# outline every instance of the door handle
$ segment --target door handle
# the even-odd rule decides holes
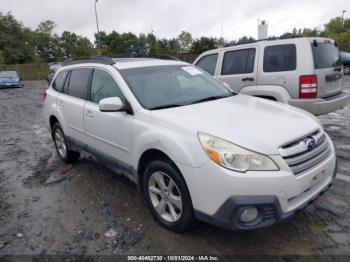
[[[88,109],[85,115],[87,115],[85,116],[89,118],[93,118],[94,116],[93,112],[89,110]]]
[[[243,78],[240,80],[245,81],[254,81],[254,78],[252,77],[245,77],[247,78]]]

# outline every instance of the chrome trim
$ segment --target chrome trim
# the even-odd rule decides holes
[[[315,166],[330,155],[331,149],[329,143],[323,130],[318,130],[312,133],[297,140],[289,143],[279,148],[279,152],[295,175]]]

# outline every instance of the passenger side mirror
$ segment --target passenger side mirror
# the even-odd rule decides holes
[[[118,97],[109,97],[111,98],[107,98],[100,100],[99,105],[99,110],[102,112],[114,112],[123,111],[124,107],[124,105],[120,98]]]

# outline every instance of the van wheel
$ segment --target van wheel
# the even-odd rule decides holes
[[[146,201],[154,216],[159,221],[161,225],[170,230],[178,233],[183,232],[190,228],[192,226],[194,219],[192,203],[190,197],[186,184],[179,171],[168,162],[156,160],[149,164],[145,171],[143,182],[143,191],[145,195]]]
[[[72,151],[69,148],[68,144],[67,144],[65,136],[61,127],[59,123],[55,123],[52,130],[52,135],[54,142],[56,150],[61,160],[65,162],[70,163],[74,162],[78,159],[80,155],[78,152]]]

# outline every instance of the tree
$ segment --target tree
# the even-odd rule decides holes
[[[240,38],[239,39],[237,42],[237,44],[241,44],[252,43],[256,41],[253,37],[250,37],[244,36]]]
[[[183,30],[177,38],[178,43],[181,50],[189,50],[193,41],[191,33],[184,31]]]
[[[3,15],[0,11],[0,49],[2,53],[2,60],[7,64],[24,63],[29,62],[33,60],[33,50],[31,45],[29,42],[30,36],[28,33],[29,29],[24,28],[23,24],[16,20],[14,16],[10,13]]]
[[[53,31],[56,26],[56,25],[53,21],[49,20],[48,20],[41,22],[38,26],[35,32],[41,33],[45,35],[51,36],[53,33]]]
[[[201,38],[196,40],[192,43],[191,50],[192,53],[199,54],[204,52],[208,50],[215,49],[217,46],[217,41],[215,38],[211,37],[212,38],[205,37],[201,37]]]

